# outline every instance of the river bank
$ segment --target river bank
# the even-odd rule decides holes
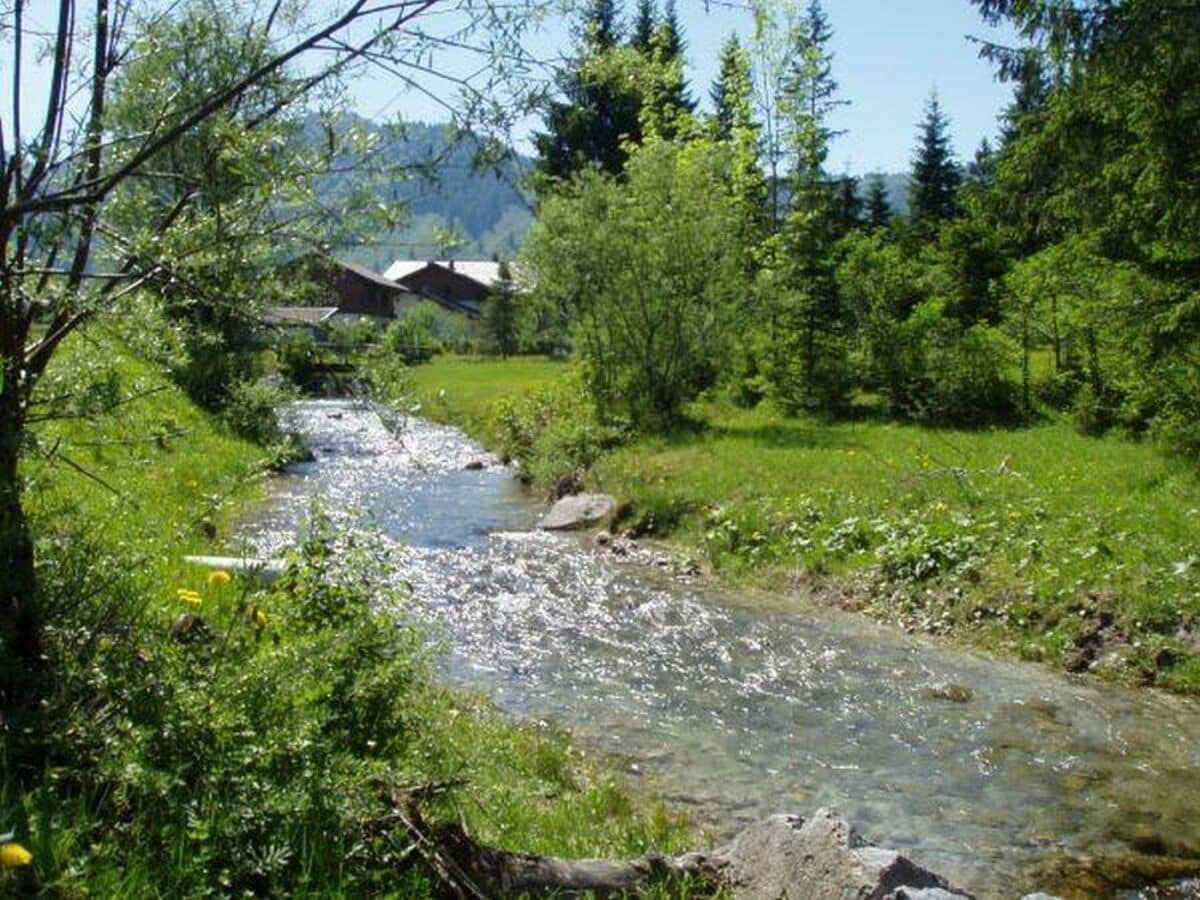
[[[1200,693],[1200,482],[1194,473],[1157,455],[1152,447],[1123,439],[1080,437],[1065,423],[1048,422],[1025,429],[950,431],[868,420],[831,423],[786,418],[768,409],[745,410],[712,401],[692,407],[693,427],[665,436],[613,441],[572,424],[586,417],[585,403],[543,399],[568,370],[566,364],[545,360],[480,361],[451,356],[413,369],[414,392],[423,414],[457,425],[491,448],[516,454],[543,493],[563,484],[612,493],[622,502],[619,529],[667,539],[728,582],[795,594],[862,612],[893,625],[1124,683],[1157,685],[1183,693]],[[512,422],[525,415],[544,433],[565,433],[559,441],[512,448]]]

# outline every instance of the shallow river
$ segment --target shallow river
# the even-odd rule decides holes
[[[694,807],[696,816],[729,825],[767,813],[837,806],[869,839],[901,849],[984,897],[1012,896],[1035,887],[1036,866],[1055,856],[1121,854],[1132,834],[1151,831],[1169,844],[1200,842],[1200,704],[1160,694],[1086,683],[1030,666],[993,660],[894,633],[853,617],[674,579],[588,549],[576,538],[532,531],[541,508],[503,468],[454,430],[411,418],[386,426],[370,410],[340,401],[312,401],[285,410],[286,423],[308,439],[317,457],[280,480],[271,500],[243,529],[248,544],[268,556],[293,541],[316,493],[329,511],[370,517],[395,545],[397,576],[413,584],[420,611],[441,626],[448,641],[447,677],[487,691],[507,711],[562,724],[590,749],[615,752],[659,794]],[[936,697],[941,685],[965,686],[973,697],[964,703]],[[487,467],[468,471],[466,463],[483,459]]]

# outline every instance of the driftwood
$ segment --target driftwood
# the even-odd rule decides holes
[[[600,859],[573,860],[502,850],[479,843],[469,833],[464,823],[428,824],[420,813],[418,801],[443,790],[423,787],[392,792],[393,813],[408,833],[415,848],[438,878],[448,895],[466,900],[479,900],[516,895],[542,895],[571,896],[585,893],[598,897],[622,895],[662,880],[690,876],[713,880],[721,863],[697,852],[676,857],[653,854],[634,860],[616,861]]]
[[[428,824],[421,815],[413,792],[397,791],[392,794],[394,814],[448,895],[463,900],[529,895],[610,897],[635,893],[657,883],[690,879],[722,889],[738,900],[841,900],[848,897],[868,900],[953,900],[970,896],[949,886],[946,881],[896,852],[867,845],[837,813],[821,809],[807,820],[796,816],[774,816],[744,830],[728,844],[710,852],[695,852],[677,856],[649,855],[633,860],[567,859],[501,850],[476,841],[462,824]]]
[[[236,572],[268,582],[275,580],[286,570],[285,560],[268,558],[190,555],[182,557],[185,563],[212,569],[222,569]]]

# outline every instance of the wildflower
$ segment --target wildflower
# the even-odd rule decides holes
[[[208,576],[207,580],[209,585],[214,587],[226,585],[231,581],[231,576],[226,570],[218,569],[211,572]]]
[[[197,591],[185,588],[181,588],[176,591],[178,599],[191,606],[197,606],[201,604],[201,597]]]
[[[255,607],[253,617],[254,624],[259,628],[265,628],[269,620],[268,616],[261,608]]]
[[[14,868],[27,866],[31,864],[33,858],[31,853],[19,843],[8,843],[0,844],[0,866]]]

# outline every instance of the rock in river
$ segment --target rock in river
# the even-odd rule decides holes
[[[844,819],[830,809],[821,809],[808,819],[790,815],[775,815],[741,832],[728,847],[716,851],[726,862],[725,876],[737,900],[776,900],[781,897],[814,900],[842,900],[846,898],[877,898],[891,900],[949,900],[970,897],[898,852],[868,845]]]
[[[610,517],[615,509],[616,503],[612,496],[604,494],[578,494],[565,497],[557,501],[540,522],[539,527],[545,530],[564,530],[584,528],[603,522]]]

